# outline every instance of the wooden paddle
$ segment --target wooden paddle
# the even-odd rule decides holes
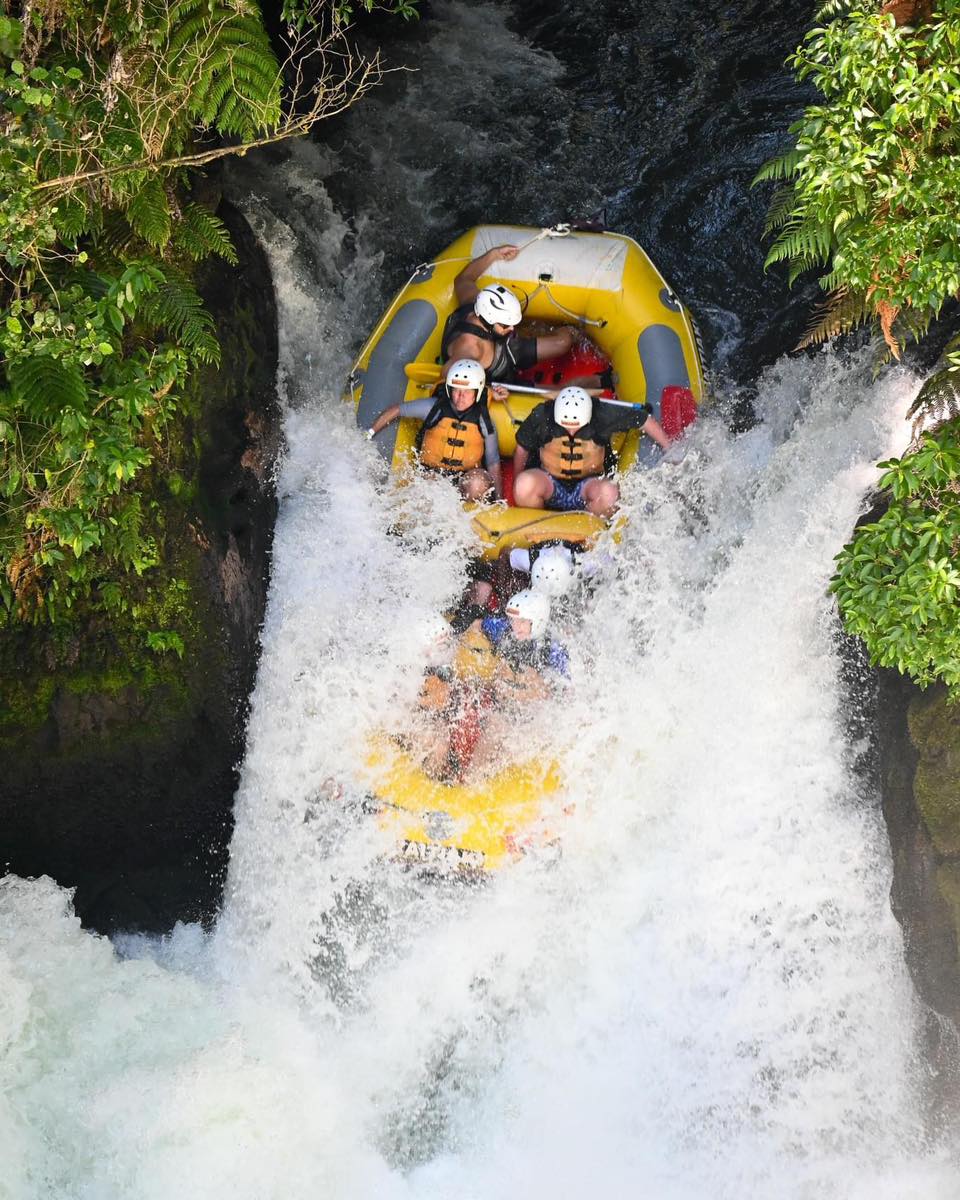
[[[437,364],[415,362],[404,365],[405,376],[426,387],[439,383],[441,378],[441,367]],[[514,384],[502,384],[512,393],[555,397],[560,389],[551,389]],[[602,389],[583,389],[592,397],[600,399],[602,403],[631,408],[639,406],[635,403],[607,398],[602,395]]]

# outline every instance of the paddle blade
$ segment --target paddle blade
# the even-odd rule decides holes
[[[438,364],[419,362],[412,362],[405,365],[404,370],[406,377],[417,382],[428,383],[434,383],[439,381],[441,377],[441,368]]]

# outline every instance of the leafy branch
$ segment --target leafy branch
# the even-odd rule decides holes
[[[59,620],[80,601],[113,611],[124,607],[127,578],[153,569],[162,553],[163,516],[143,489],[174,425],[184,388],[195,368],[220,361],[216,331],[192,281],[192,264],[212,253],[234,263],[237,257],[221,220],[189,195],[190,170],[226,156],[306,134],[317,122],[343,111],[382,77],[380,57],[358,54],[348,38],[349,5],[337,0],[296,0],[290,3],[282,57],[275,55],[254,0],[97,0],[83,4],[23,4],[22,21],[0,14],[0,614],[11,620]],[[161,630],[151,645],[159,651],[178,647]],[[399,0],[386,7],[410,17],[414,5]]]

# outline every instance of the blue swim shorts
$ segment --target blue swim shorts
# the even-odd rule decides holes
[[[580,511],[586,509],[586,502],[583,497],[583,488],[589,479],[582,479],[567,481],[563,481],[553,478],[554,488],[553,493],[546,503],[546,508],[559,512]]]

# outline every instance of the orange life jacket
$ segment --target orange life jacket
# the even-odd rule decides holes
[[[540,464],[551,476],[563,480],[574,480],[602,474],[605,468],[606,447],[592,440],[566,435],[561,437],[555,437],[543,444],[539,451]]]
[[[446,397],[442,395],[424,421],[417,442],[421,464],[429,468],[462,471],[472,470],[484,462],[484,417],[487,429],[493,428],[484,403],[476,403],[463,413],[458,413]]]

